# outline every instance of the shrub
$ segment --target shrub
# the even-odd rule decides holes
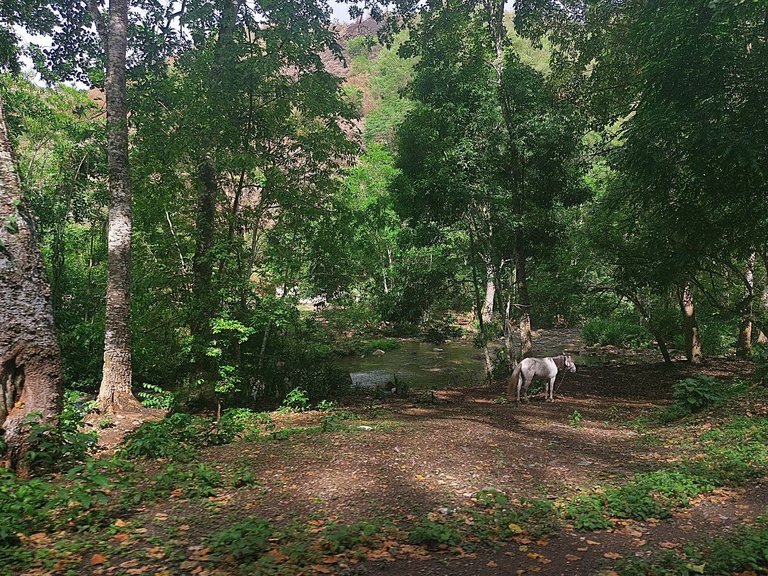
[[[652,487],[637,479],[623,486],[606,491],[607,510],[612,516],[637,520],[645,520],[649,518],[665,518],[670,516],[670,509],[654,499],[651,493]]]
[[[283,412],[303,412],[310,409],[310,402],[306,391],[299,387],[294,388],[287,394],[282,403],[279,410]]]
[[[138,392],[137,395],[141,402],[145,407],[166,410],[170,410],[175,401],[175,396],[172,392],[155,385],[147,383],[142,383],[143,390]]]
[[[210,419],[177,412],[158,422],[146,422],[129,435],[127,442],[123,451],[126,455],[134,457],[188,459],[192,457],[195,448],[231,443],[244,426],[236,418],[223,418],[217,423]]]
[[[249,519],[218,531],[209,538],[209,545],[214,552],[225,555],[230,555],[241,564],[258,560],[261,555],[269,549],[269,540],[273,534],[273,529],[267,521],[255,519]]]
[[[25,457],[31,466],[37,473],[59,471],[85,461],[90,450],[96,445],[97,435],[95,431],[82,432],[83,419],[96,403],[87,400],[86,396],[77,391],[65,391],[63,407],[57,426],[40,422],[39,415],[33,414],[28,415],[29,435],[29,449]]]
[[[673,387],[673,397],[676,404],[686,407],[691,412],[693,412],[717,405],[726,399],[727,395],[727,384],[713,377],[707,376],[696,376],[678,381]]]
[[[582,337],[587,345],[607,345],[641,347],[652,342],[652,336],[644,326],[630,320],[619,318],[592,318],[585,323],[581,331]]]
[[[461,536],[457,530],[451,526],[446,524],[438,523],[428,519],[424,519],[410,530],[409,535],[409,540],[412,544],[430,547],[457,545],[461,542]]]
[[[710,356],[722,356],[732,352],[735,348],[736,342],[737,327],[734,322],[723,322],[710,318],[701,322],[700,327],[702,349],[704,354]]]
[[[610,528],[612,524],[606,519],[605,500],[600,494],[580,494],[569,500],[565,505],[564,514],[565,519],[571,521],[577,530],[600,530]]]
[[[324,547],[330,552],[336,554],[340,553],[358,546],[369,545],[381,530],[381,524],[378,522],[358,522],[349,525],[341,524],[330,524],[324,530]]]
[[[19,545],[20,540],[17,534],[29,534],[42,528],[48,520],[48,512],[50,505],[50,493],[53,486],[39,479],[23,480],[18,479],[15,474],[0,468],[0,547]]]
[[[753,347],[751,354],[755,364],[755,377],[757,381],[764,384],[768,382],[768,344],[758,344]]]

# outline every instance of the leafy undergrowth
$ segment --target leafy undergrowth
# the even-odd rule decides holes
[[[425,559],[442,554],[466,559],[479,552],[512,544],[521,551],[570,531],[620,530],[629,521],[660,521],[718,489],[742,485],[768,474],[768,416],[753,411],[766,403],[762,389],[739,388],[740,393],[717,399],[714,408],[697,405],[677,420],[655,416],[642,423],[649,431],[674,438],[679,454],[653,469],[626,476],[622,481],[589,485],[559,497],[517,498],[491,487],[477,492],[461,506],[447,501],[427,513],[362,519],[345,523],[332,514],[314,513],[288,520],[292,515],[262,517],[248,512],[251,499],[266,498],[268,479],[255,473],[246,462],[219,462],[206,448],[229,443],[282,443],[297,436],[320,447],[324,438],[360,433],[374,423],[369,412],[358,414],[335,408],[308,417],[231,411],[219,422],[179,413],[157,423],[147,423],[134,433],[120,454],[108,460],[87,459],[62,473],[24,481],[6,472],[0,475],[0,565],[11,574],[264,574],[337,573],[368,560]],[[725,574],[767,566],[768,523],[760,522],[728,538],[678,550],[640,562],[623,562],[614,567],[621,574]],[[240,497],[244,505],[233,508],[228,504]]]

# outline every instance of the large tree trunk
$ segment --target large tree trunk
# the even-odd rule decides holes
[[[8,465],[23,474],[27,472],[24,457],[28,448],[27,441],[28,428],[25,424],[30,413],[38,413],[43,422],[55,422],[61,407],[61,363],[59,346],[55,335],[53,317],[45,271],[35,238],[33,224],[23,209],[20,186],[14,164],[0,97],[0,420],[7,449],[5,458]]]
[[[100,411],[120,413],[139,409],[140,405],[132,393],[132,361],[130,327],[131,255],[132,213],[128,153],[128,139],[126,85],[126,58],[128,15],[128,0],[110,0],[107,44],[106,97],[108,140],[108,159],[110,200],[108,232],[108,273],[103,374],[98,400]]]
[[[694,364],[699,364],[702,360],[702,351],[699,327],[695,315],[694,301],[690,282],[685,282],[680,289],[680,306],[683,317],[683,327],[685,343],[685,350],[688,361]]]
[[[752,330],[752,321],[754,289],[754,267],[756,256],[754,252],[748,260],[744,278],[745,282],[745,289],[742,301],[742,305],[736,351],[737,356],[744,357],[748,356],[751,352],[752,344],[751,336]]]

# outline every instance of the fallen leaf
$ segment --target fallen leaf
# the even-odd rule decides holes
[[[615,552],[606,552],[602,555],[606,558],[610,559],[615,560],[623,558],[623,555]]]
[[[114,526],[119,527],[124,527],[128,525],[128,523],[121,519],[117,519],[114,523]]]
[[[100,565],[106,563],[107,559],[105,556],[99,553],[94,553],[96,554],[93,554],[90,560],[90,564],[93,566]]]
[[[585,552],[589,550],[589,547],[579,547],[575,549],[581,552]]]
[[[699,574],[704,574],[706,564],[704,563],[697,565],[691,564],[693,563],[688,563],[687,565],[686,563],[686,568],[692,572]]]
[[[571,554],[566,554],[565,556],[566,560],[570,562],[573,561],[577,561],[582,559],[580,558],[582,557]]]
[[[271,557],[276,563],[282,563],[286,562],[289,558],[288,556],[275,549],[267,551],[267,556]]]
[[[523,528],[519,526],[520,525],[514,523],[510,523],[508,526],[509,530],[516,534],[519,534],[523,532]]]
[[[185,524],[181,525],[177,528],[181,531],[188,531],[190,528],[190,526]]]
[[[36,545],[43,545],[49,543],[49,538],[47,534],[43,532],[37,532],[39,533],[34,533],[25,538],[30,542]]]
[[[323,565],[315,565],[311,566],[313,573],[328,574],[330,574],[334,571],[331,567]]]
[[[367,560],[392,560],[392,557],[389,551],[385,550],[372,550],[366,554]]]
[[[164,513],[156,513],[154,517],[155,520],[160,521],[164,521],[168,519],[168,514]]]
[[[586,540],[586,543],[590,545],[600,545],[600,543],[596,541],[590,540]]]
[[[662,542],[658,544],[658,546],[667,549],[673,549],[677,548],[681,545],[680,544],[672,542]]]
[[[486,566],[490,568],[494,568],[498,567],[498,565],[495,561],[491,560],[487,562]]]

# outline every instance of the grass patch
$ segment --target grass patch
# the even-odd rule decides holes
[[[656,556],[651,559],[622,561],[615,569],[624,576],[674,576],[686,574],[702,574],[710,576],[728,576],[738,573],[750,574],[763,573],[768,565],[768,521],[764,517],[753,526],[744,527],[725,537],[711,539],[698,547],[687,546],[683,555],[667,552]]]

